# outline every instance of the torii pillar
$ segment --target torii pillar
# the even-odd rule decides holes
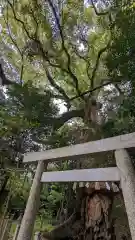
[[[30,192],[26,207],[22,220],[19,232],[17,239],[18,240],[31,240],[32,235],[37,212],[39,205],[40,197],[41,181],[41,177],[44,170],[44,161],[39,161],[38,164],[35,175]]]
[[[130,157],[127,151],[128,150],[122,149],[118,150],[116,150],[115,153],[116,163],[118,168],[120,172],[121,185],[124,199],[126,210],[128,218],[131,235],[133,240],[135,239],[135,173],[134,168],[131,161]]]

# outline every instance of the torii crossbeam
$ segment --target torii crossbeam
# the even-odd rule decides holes
[[[40,152],[31,152],[24,155],[24,159],[23,161],[28,163],[29,162],[33,162],[42,160],[50,162],[54,161],[72,159],[79,159],[79,157],[84,156],[90,155],[91,153],[102,152],[120,149],[127,148],[135,147],[135,132],[132,133],[109,138],[103,139],[97,141],[93,141],[80,144],[73,145],[71,146],[54,149],[44,151]]]

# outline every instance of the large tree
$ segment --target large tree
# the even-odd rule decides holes
[[[42,117],[42,121],[39,120],[41,116],[36,108],[33,116],[38,123],[38,127],[34,127],[34,131],[30,131],[30,135],[33,140],[44,144],[46,141],[46,127],[50,126],[51,135],[55,134],[66,122],[76,117],[82,119],[84,124],[89,127],[89,132],[86,128],[83,138],[79,141],[85,141],[102,138],[105,134],[102,132],[101,121],[98,125],[97,112],[101,107],[100,100],[103,100],[103,107],[100,116],[105,112],[104,108],[115,106],[108,103],[114,99],[114,92],[117,97],[117,101],[122,96],[121,89],[123,81],[127,83],[128,79],[123,78],[121,74],[121,69],[111,72],[112,63],[109,64],[110,56],[107,60],[107,55],[113,48],[114,37],[118,29],[121,34],[121,28],[118,28],[117,17],[125,8],[129,10],[133,6],[122,0],[120,7],[117,1],[101,1],[99,3],[92,0],[90,4],[86,1],[85,5],[82,1],[53,1],[49,0],[45,1],[13,1],[7,0],[1,4],[2,13],[1,16],[1,22],[2,28],[0,37],[1,39],[1,48],[4,53],[2,56],[2,64],[0,68],[1,85],[9,85],[8,89],[18,88],[18,96],[14,96],[19,98],[22,104],[21,93],[25,87],[28,89],[30,80],[35,88],[35,85],[42,94],[42,98],[34,100],[43,102],[38,105]],[[106,211],[101,213],[98,223],[95,221],[94,226],[86,221],[88,213],[85,212],[93,198],[93,191],[91,197],[84,187],[82,193],[78,192],[78,204],[74,214],[70,219],[70,227],[73,219],[73,222],[78,224],[78,230],[77,235],[80,239],[82,235],[86,238],[90,235],[92,237],[98,238],[102,231],[104,239],[108,237],[113,238],[113,234],[109,232],[111,226],[106,224],[109,220],[104,218],[110,208],[112,201],[112,196],[108,197],[108,190],[105,190],[103,197],[107,206]],[[48,114],[48,108],[41,109],[47,93],[49,93],[49,97],[57,104],[59,102],[66,106],[66,111],[60,115],[57,111],[56,114]],[[103,94],[104,88],[109,85],[109,93],[105,99]],[[33,104],[27,106],[28,102],[21,108],[33,109]],[[84,195],[89,197],[89,200],[86,207],[82,204],[87,201]],[[99,231],[100,222],[104,230]],[[74,231],[71,235],[75,234],[75,227]],[[100,199],[99,192],[97,197]],[[26,116],[28,120],[29,114]],[[30,93],[33,93],[31,88]],[[104,159],[109,156],[104,156]],[[103,203],[100,207],[103,208]]]

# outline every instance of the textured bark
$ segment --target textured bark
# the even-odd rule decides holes
[[[113,227],[113,223],[111,220],[111,210],[113,199],[113,192],[109,191],[106,189],[95,190],[95,188],[92,189],[90,185],[90,188],[82,187],[84,188],[79,188],[77,191],[77,195],[75,212],[69,219],[49,233],[45,232],[41,234],[41,239],[43,240],[47,239],[51,240],[70,239],[83,240],[81,239],[97,240],[102,239],[106,240],[110,239],[111,240],[115,240],[115,236]]]

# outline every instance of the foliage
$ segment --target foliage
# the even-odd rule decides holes
[[[119,1],[118,11],[116,13],[115,31],[113,32],[112,39],[112,45],[108,53],[106,60],[107,66],[109,71],[109,75],[111,75],[117,81],[120,76],[122,79],[122,83],[119,90],[121,95],[123,96],[121,103],[117,103],[117,110],[115,115],[115,119],[111,117],[104,127],[104,130],[109,136],[114,135],[122,134],[135,131],[135,114],[134,110],[135,98],[134,99],[135,90],[134,71],[135,73],[134,65],[135,67],[134,48],[135,39],[134,32],[135,19],[134,14],[135,9],[132,1],[126,3],[126,1]],[[121,3],[125,3],[125,7],[121,8]]]
[[[12,172],[10,178],[9,183],[7,187],[8,188],[9,188],[11,195],[11,200],[9,206],[9,211],[14,212],[17,214],[19,211],[18,216],[20,212],[23,212],[23,210],[26,204],[29,194],[30,186],[31,186],[31,182],[29,178],[28,177],[28,172],[27,170],[25,174],[25,172],[23,173]]]
[[[47,80],[53,89],[54,93],[58,93],[60,99],[62,98],[66,103],[69,108],[70,104],[70,97],[75,97],[75,94],[79,95],[87,90],[93,91],[93,89],[102,83],[107,70],[103,61],[99,61],[103,59],[104,53],[107,49],[110,36],[109,23],[109,19],[108,15],[102,16],[102,22],[100,16],[96,16],[92,6],[85,7],[84,12],[82,1],[76,2],[72,1],[64,2],[59,5],[59,3],[54,4],[49,0],[43,4],[42,1],[31,1],[31,3],[19,1],[13,2],[7,1],[7,5],[5,5],[3,13],[4,17],[2,23],[2,29],[1,40],[6,39],[8,45],[15,47],[16,51],[8,51],[6,57],[15,68],[17,72],[22,70],[20,62],[23,61],[23,73],[21,81],[26,81],[30,80],[47,85]],[[71,104],[76,105],[78,101],[76,101]],[[83,97],[79,98],[84,101]],[[90,30],[94,28],[94,32]],[[8,32],[4,30],[8,28]]]
[[[1,147],[1,151],[7,159],[16,160],[17,162],[17,158],[21,160],[23,152],[31,151],[33,150],[36,151],[41,147],[36,143],[31,140],[35,140],[37,135],[39,137],[47,135],[52,131],[52,123],[50,117],[51,117],[57,114],[58,110],[57,106],[52,102],[49,91],[45,92],[40,89],[40,91],[36,88],[30,83],[22,86],[16,85],[12,88],[8,89],[6,93],[7,97],[1,105],[0,108],[0,116],[1,122],[0,120],[1,128],[0,133],[1,141],[3,141],[3,145]],[[7,150],[7,145],[10,147]]]

